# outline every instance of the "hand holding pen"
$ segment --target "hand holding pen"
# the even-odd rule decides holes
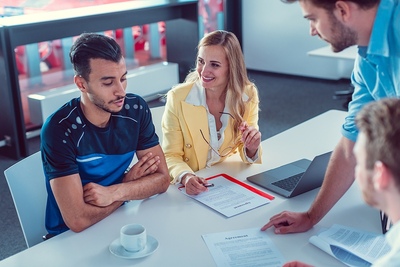
[[[187,194],[192,195],[197,195],[203,192],[208,190],[208,187],[212,187],[214,185],[210,183],[209,183],[203,178],[197,176],[193,174],[186,174],[182,179],[182,184],[184,184],[185,188]]]

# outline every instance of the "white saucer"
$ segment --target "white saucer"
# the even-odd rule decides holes
[[[109,247],[110,252],[116,256],[121,258],[128,259],[133,259],[145,257],[152,254],[157,249],[159,244],[157,240],[153,237],[149,235],[147,235],[147,242],[146,246],[143,250],[136,252],[130,252],[124,249],[120,243],[119,237],[111,243]]]

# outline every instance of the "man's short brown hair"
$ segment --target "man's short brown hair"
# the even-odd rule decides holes
[[[356,118],[356,124],[360,131],[365,134],[367,140],[366,147],[366,165],[367,169],[373,169],[375,162],[380,161],[386,166],[388,167],[396,179],[396,183],[399,189],[400,187],[400,99],[396,98],[385,98],[368,104],[360,111]]]

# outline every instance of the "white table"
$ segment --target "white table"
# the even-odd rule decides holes
[[[130,266],[134,265],[145,266],[216,266],[201,236],[203,234],[258,227],[264,225],[271,216],[283,210],[303,211],[309,207],[319,189],[317,189],[291,199],[286,199],[273,194],[276,198],[269,204],[230,218],[225,217],[179,192],[176,186],[170,186],[167,192],[156,197],[141,201],[136,201],[128,203],[100,222],[80,233],[66,232],[1,261],[0,266],[111,266]],[[340,127],[346,113],[341,111],[329,111],[262,142],[263,148],[263,164],[250,166],[242,163],[236,155],[209,169],[201,170],[198,174],[205,177],[224,172],[243,181],[248,176],[277,166],[302,157],[311,159],[316,155],[333,149],[340,136]],[[264,233],[271,237],[286,260],[301,260],[319,266],[345,266],[307,241],[309,237],[325,227],[330,227],[333,223],[337,223],[360,228],[369,231],[380,232],[380,223],[378,212],[364,204],[356,182],[345,195],[319,224],[306,233],[283,235],[275,235],[271,229]],[[161,245],[155,253],[145,258],[132,260],[121,259],[111,254],[108,249],[109,244],[119,236],[119,230],[123,225],[134,222],[141,223],[146,227],[149,234],[157,239]]]
[[[355,45],[347,48],[342,51],[337,53],[333,52],[330,45],[328,46],[327,46],[310,51],[307,53],[309,56],[313,56],[329,58],[333,59],[338,60],[337,71],[337,72],[341,78],[349,78],[351,75],[356,57],[358,52],[358,47]]]

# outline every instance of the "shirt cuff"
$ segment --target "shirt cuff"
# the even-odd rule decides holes
[[[255,154],[252,158],[248,157],[246,151],[246,149],[243,145],[243,152],[245,156],[247,161],[250,163],[252,163],[256,162],[259,158],[259,148],[257,148],[257,150]]]
[[[178,177],[177,182],[177,183],[181,183],[183,176],[190,173],[191,174],[196,175],[194,173],[187,171],[182,172]]]

